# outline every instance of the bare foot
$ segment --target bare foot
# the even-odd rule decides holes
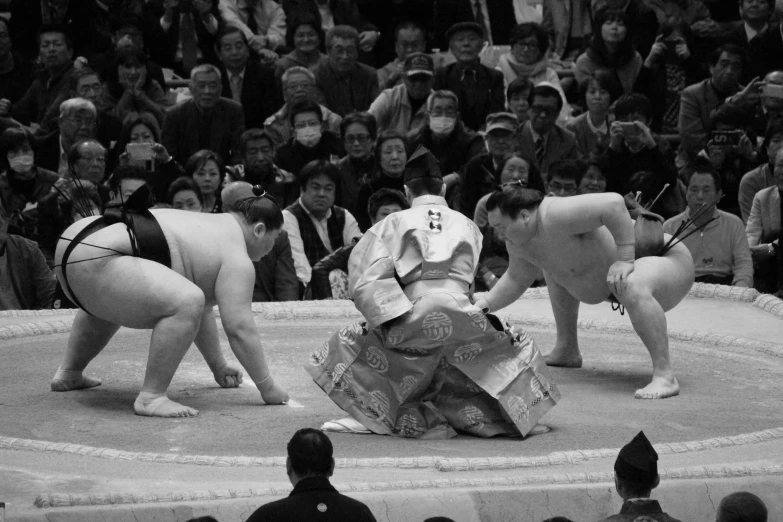
[[[675,396],[679,394],[679,383],[675,377],[668,378],[658,377],[654,376],[650,384],[643,388],[636,391],[635,396],[636,399],[661,399]]]
[[[544,357],[547,366],[573,368],[582,368],[582,357],[578,349],[561,348],[556,346],[547,354]]]
[[[265,403],[269,405],[280,405],[288,403],[290,398],[287,392],[274,382],[273,381],[271,386],[267,387],[263,390],[259,390]]]
[[[170,400],[164,395],[155,397],[149,394],[140,393],[134,404],[134,409],[136,414],[142,416],[169,417],[193,417],[199,414],[198,410],[185,406]]]
[[[94,387],[101,385],[102,381],[98,379],[83,376],[81,371],[58,370],[50,384],[52,391],[59,392],[63,392]]]

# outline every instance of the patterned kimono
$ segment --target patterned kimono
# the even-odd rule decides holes
[[[533,340],[522,329],[504,329],[498,319],[473,305],[468,291],[478,263],[482,237],[477,226],[465,216],[448,208],[444,199],[435,195],[416,198],[411,209],[390,215],[367,231],[353,250],[349,263],[349,290],[366,321],[344,327],[313,354],[304,368],[336,404],[375,433],[418,438],[451,438],[457,431],[484,437],[499,435],[526,435],[540,419],[561,397]]]

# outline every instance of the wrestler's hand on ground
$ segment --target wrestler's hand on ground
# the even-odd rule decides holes
[[[229,364],[226,364],[218,368],[213,372],[214,378],[219,385],[224,388],[237,388],[243,381],[243,373],[240,369],[236,368]]]
[[[273,378],[270,377],[267,381],[257,386],[265,402],[270,405],[279,405],[288,403],[290,399],[289,394],[276,383]]]
[[[628,277],[634,270],[634,263],[625,261],[615,261],[610,267],[607,276],[607,284],[616,297],[619,297],[626,290]]]

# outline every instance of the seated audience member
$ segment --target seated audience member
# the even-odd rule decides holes
[[[218,213],[222,212],[222,202],[220,198],[220,192],[225,176],[225,165],[220,155],[208,149],[204,149],[193,154],[188,160],[185,166],[185,175],[191,177],[199,187],[203,200],[202,212],[209,213]]]
[[[201,212],[204,204],[204,200],[198,185],[191,177],[183,176],[175,180],[169,185],[167,201],[170,206],[175,209],[193,212]]]
[[[173,69],[177,74],[184,78],[192,77],[192,70],[200,63],[217,63],[214,47],[216,35],[221,21],[217,2],[205,0],[195,0],[191,2],[174,2],[163,0],[148,0],[145,5],[146,19],[145,24],[148,36],[147,44],[153,59],[162,66]]]
[[[522,125],[518,134],[518,144],[517,149],[527,157],[535,160],[536,167],[541,173],[545,177],[549,167],[553,162],[562,159],[578,159],[580,155],[574,134],[555,123],[563,105],[563,100],[559,92],[553,87],[545,83],[537,86],[531,91],[529,101],[530,120]]]
[[[326,39],[326,45],[328,60],[318,68],[315,74],[317,86],[323,95],[325,106],[342,117],[349,113],[357,111],[366,111],[377,97],[380,92],[376,70],[369,66],[358,62],[360,39],[358,31],[353,27],[342,25],[338,25],[329,30]]]
[[[403,192],[404,190],[403,176],[408,158],[408,145],[404,136],[393,131],[381,132],[376,140],[374,153],[376,165],[376,175],[365,184],[360,187],[357,199],[356,209],[358,213],[355,217],[362,232],[366,231],[371,225],[370,216],[367,212],[369,200],[372,194],[383,188],[387,188]]]
[[[664,22],[659,26],[658,35],[635,83],[635,90],[647,96],[653,106],[653,116],[650,127],[656,133],[675,134],[678,130],[678,126],[681,94],[684,89],[705,79],[708,75],[707,69],[693,54],[693,36],[689,25],[681,21],[674,20]]]
[[[424,53],[426,50],[426,30],[418,21],[408,20],[402,22],[394,29],[395,33],[395,38],[394,47],[396,55],[395,59],[377,70],[379,85],[381,90],[390,89],[402,83],[405,75],[403,70],[406,59],[409,54],[418,53]]]
[[[751,44],[750,58],[748,65],[749,71],[748,75],[752,78],[761,77],[772,71],[779,70],[783,70],[783,34],[781,34],[781,21],[779,20],[768,26],[767,30],[763,31],[752,39]]]
[[[377,126],[375,118],[369,113],[352,113],[346,116],[340,126],[341,136],[348,155],[337,163],[340,177],[340,182],[337,188],[336,203],[358,218],[364,211],[358,209],[358,198],[362,187],[376,177],[377,165],[373,152],[377,134]]]
[[[13,127],[4,131],[0,137],[0,222],[4,224],[10,234],[24,237],[37,242],[48,239],[49,244],[55,239],[53,230],[47,230],[39,220],[38,204],[53,190],[53,186],[59,179],[56,173],[42,168],[36,165],[36,156],[32,146],[32,140],[26,129]]]
[[[296,522],[308,520],[372,522],[376,520],[367,506],[360,502],[338,493],[329,481],[335,467],[332,444],[326,434],[319,430],[307,428],[297,431],[287,445],[288,456],[286,463],[286,471],[294,488],[289,497],[261,506],[245,522],[259,522],[269,520],[280,522]]]
[[[617,10],[608,6],[597,11],[594,19],[596,28],[587,51],[578,57],[574,71],[576,80],[581,83],[586,80],[587,76],[594,74],[599,69],[608,70],[616,74],[624,93],[629,93],[633,91],[634,84],[642,67],[642,58],[635,48],[633,39],[630,33],[634,30],[633,20],[629,16],[626,11]]]
[[[290,241],[297,277],[301,283],[303,291],[310,283],[313,265],[337,249],[351,243],[354,238],[360,237],[362,233],[353,215],[341,207],[334,204],[336,188],[339,183],[339,174],[335,165],[325,160],[317,160],[306,164],[297,177],[300,185],[300,196],[298,200],[283,211],[285,224],[284,229],[287,233]]]
[[[17,235],[11,234],[6,231],[7,221],[0,215],[0,310],[21,310],[44,309],[52,308],[57,284],[57,280],[48,266],[45,258],[34,241]]]
[[[727,32],[719,38],[722,43],[730,43],[739,46],[751,60],[753,53],[758,51],[767,52],[767,50],[756,46],[756,40],[759,35],[770,29],[769,24],[773,15],[775,14],[776,4],[774,0],[739,0],[739,12],[741,20],[727,24]],[[744,72],[741,82],[748,83],[758,72],[749,67]]]
[[[240,146],[241,162],[231,169],[231,181],[244,181],[253,186],[259,186],[273,196],[281,207],[292,204],[299,196],[299,189],[294,175],[281,169],[274,164],[275,153],[272,138],[267,132],[259,129],[247,129],[240,138]]]
[[[759,497],[752,493],[743,491],[732,493],[723,498],[720,503],[716,515],[716,522],[767,522],[768,518],[768,512],[765,504]]]
[[[313,292],[313,299],[350,299],[348,288],[348,261],[358,238],[356,237],[352,243],[336,250],[331,254],[320,260],[313,266],[310,286]],[[390,214],[410,208],[409,204],[403,193],[393,189],[381,188],[370,196],[367,211],[371,221],[371,226],[376,224]]]
[[[433,91],[432,87],[434,83],[434,64],[432,56],[422,53],[412,53],[407,56],[404,65],[403,83],[394,87],[384,90],[372,103],[368,111],[377,119],[379,131],[390,130],[405,133],[427,124],[426,101]]]
[[[114,150],[118,157],[114,163],[120,165],[133,164],[143,166],[151,174],[149,183],[156,201],[164,203],[167,199],[168,185],[175,179],[182,175],[182,168],[160,142],[161,132],[157,121],[154,116],[148,113],[129,113],[123,122],[121,133]],[[139,147],[140,144],[148,145],[148,148]],[[134,146],[141,151],[136,152]]]
[[[275,62],[275,77],[279,80],[287,70],[296,67],[302,67],[314,74],[328,59],[326,55],[319,50],[324,41],[325,37],[317,19],[308,13],[298,12],[288,19],[286,38],[286,47],[293,50],[289,53],[282,56]]]
[[[689,86],[682,90],[678,124],[678,130],[681,139],[677,162],[678,168],[682,168],[695,158],[698,153],[706,147],[711,131],[711,118],[715,110],[725,103],[735,103],[745,107],[754,106],[758,99],[757,83],[740,90],[739,80],[745,67],[746,59],[741,49],[732,45],[725,45],[716,49],[712,54],[710,62],[710,77],[694,85]]]
[[[769,124],[774,120],[783,118],[783,96],[780,94],[783,89],[783,71],[779,70],[775,70],[768,73],[763,79],[760,93],[758,98],[760,102],[754,107],[748,108],[748,111],[754,113],[754,128],[759,135],[764,132]]]
[[[321,30],[326,33],[333,27],[342,25],[352,27],[358,32],[359,48],[367,59],[372,57],[366,54],[371,52],[379,38],[380,34],[376,26],[365,17],[361,0],[343,0],[322,5],[311,0],[282,0],[281,4],[288,18],[297,13],[306,13],[317,19]]]
[[[10,21],[4,18],[0,18],[0,94],[0,114],[7,114],[11,105],[19,101],[27,91],[33,80],[33,64],[12,48],[13,43],[10,34]]]
[[[149,73],[147,66],[147,58],[142,50],[134,46],[127,46],[116,51],[112,67],[107,78],[108,95],[112,98],[109,102],[114,107],[113,114],[122,121],[129,112],[149,112],[162,124],[165,109],[171,105],[163,88]]]
[[[624,11],[627,20],[633,25],[630,35],[633,41],[633,44],[640,56],[646,56],[649,52],[654,42],[659,23],[656,17],[656,13],[648,6],[646,1],[642,0],[632,0],[628,1],[618,0],[603,0],[592,4],[593,6],[591,10],[594,14],[593,34],[591,38],[595,38],[597,28],[601,26],[595,23],[598,11],[605,9]]]
[[[775,260],[780,261],[781,209],[781,195],[783,191],[783,148],[776,155],[773,169],[774,179],[774,184],[767,188],[760,190],[754,197],[746,228],[747,237],[754,263],[756,277],[754,287],[761,292],[770,293],[783,289],[783,276],[780,272],[780,264]]]
[[[239,138],[245,127],[242,106],[235,102],[221,97],[221,73],[214,65],[204,64],[192,69],[189,87],[193,97],[168,109],[164,118],[162,134],[162,142],[168,151],[178,162],[183,163],[199,150],[206,149],[214,151],[224,158],[231,158],[231,150],[237,150]]]
[[[95,138],[97,111],[94,105],[88,100],[81,98],[72,98],[61,103],[58,121],[58,131],[54,132],[47,136],[37,139],[34,147],[37,153],[37,163],[43,168],[56,172],[63,178],[68,172],[68,152],[77,141]]]
[[[553,163],[548,172],[545,186],[547,195],[557,197],[567,197],[577,195],[585,167],[581,160],[564,160]]]
[[[461,185],[459,211],[471,219],[476,209],[476,205],[479,199],[495,190],[500,182],[498,177],[500,172],[499,168],[509,154],[514,151],[516,135],[519,128],[519,122],[515,114],[502,112],[488,115],[486,121],[486,130],[485,137],[487,152],[471,159],[466,166]]]
[[[549,38],[542,26],[533,22],[529,22],[518,25],[512,29],[509,42],[511,51],[500,56],[496,69],[502,72],[507,85],[519,78],[529,80],[534,86],[546,81],[559,91],[562,99],[566,100],[558,75],[549,65],[547,54],[549,47]],[[557,121],[564,126],[571,118],[571,109],[565,100]]]
[[[483,29],[485,39],[489,45],[498,46],[504,46],[509,45],[510,32],[516,24],[516,12],[512,1],[491,1],[477,3],[473,1],[469,2],[462,0],[437,0],[434,18],[434,46],[444,49],[449,43],[449,29],[459,22],[466,22],[475,23]]]
[[[647,3],[654,12],[656,16],[658,23],[662,24],[671,19],[681,19],[690,26],[697,22],[710,19],[711,15],[709,10],[702,0],[683,0],[679,1],[669,0],[653,0]]]
[[[506,106],[508,111],[516,115],[519,121],[520,125],[525,123],[529,118],[529,106],[528,101],[530,93],[535,86],[530,81],[523,78],[519,78],[509,83],[506,91]]]
[[[767,160],[766,162],[745,174],[740,181],[738,201],[743,221],[747,223],[755,196],[760,190],[775,185],[774,168],[778,151],[783,147],[783,119],[771,121],[766,130],[764,141],[760,148]]]
[[[630,190],[630,175],[641,170],[656,173],[655,181],[650,188],[653,192],[642,194],[643,205],[652,201],[669,185],[663,195],[674,190],[677,185],[677,171],[670,157],[668,143],[653,134],[649,127],[652,117],[652,108],[648,98],[638,93],[622,95],[615,104],[615,121],[611,124],[609,145],[601,155],[602,169],[607,178],[607,191],[626,195]],[[666,219],[674,214],[663,215],[663,206],[660,200],[650,211],[660,214]]]
[[[39,28],[47,26],[55,26],[69,32],[69,34],[81,32],[84,28],[85,20],[89,4],[85,2],[61,2],[54,4],[54,8],[41,0],[15,0],[10,3],[10,8],[6,2],[6,9],[14,21],[10,27],[10,36],[18,52],[27,60],[35,61],[39,56],[40,45]]]
[[[753,287],[753,265],[743,223],[738,217],[715,208],[713,211],[704,212],[693,221],[685,232],[699,229],[700,233],[691,235],[681,240],[692,254],[697,282],[701,282],[746,287]],[[664,224],[664,232],[674,234],[684,221],[692,218],[704,205],[711,205],[722,196],[722,184],[721,175],[707,161],[699,159],[688,181],[686,196],[688,207],[684,212],[667,220]]]
[[[494,172],[493,178],[498,181],[494,184],[493,191],[499,188],[504,189],[507,187],[521,185],[525,187],[545,192],[545,185],[539,173],[530,160],[519,153],[513,152],[505,157],[498,165]],[[486,204],[492,192],[487,192],[478,201],[476,205],[473,220],[480,228],[485,227],[488,223],[488,213],[486,208]]]
[[[608,71],[599,70],[585,79],[579,86],[580,99],[588,110],[566,124],[566,129],[574,134],[580,152],[584,157],[603,149],[609,144],[609,117],[611,109],[615,102],[622,94],[622,90],[614,74]]]
[[[660,478],[657,465],[658,455],[642,431],[638,433],[634,439],[623,447],[620,451],[614,465],[615,487],[618,494],[624,501],[619,514],[608,517],[599,522],[610,522],[630,520],[640,516],[649,516],[661,522],[680,522],[663,512],[658,501],[650,498],[652,490],[658,486]]]
[[[258,261],[254,261],[255,279],[253,294],[253,302],[294,301],[299,299],[299,282],[296,276],[290,241],[286,232],[281,230],[275,241],[271,250]],[[225,209],[229,209],[240,200],[251,197],[272,197],[260,186],[253,187],[249,183],[240,181],[228,184],[222,191],[221,198]]]
[[[216,38],[216,48],[222,67],[222,95],[242,105],[246,128],[257,128],[262,126],[264,121],[278,110],[282,104],[278,91],[273,71],[268,66],[264,66],[251,57],[249,45],[244,33],[237,27],[228,25],[219,31]]]
[[[138,189],[145,185],[149,188],[148,182],[150,178],[149,173],[142,167],[138,165],[124,165],[116,168],[109,178],[106,184],[109,191],[109,200],[106,205],[106,209],[123,205]],[[153,201],[149,198],[148,203],[152,206]]]
[[[450,90],[457,95],[459,109],[462,121],[468,128],[478,131],[484,123],[488,114],[503,111],[505,103],[504,96],[505,92],[503,74],[480,63],[479,55],[483,47],[485,39],[484,29],[478,23],[468,22],[461,22],[451,26],[447,32],[449,48],[457,61],[437,70],[434,88],[438,90]]]
[[[591,15],[593,8],[590,1],[585,0],[552,1],[548,0],[543,2],[542,16],[543,14],[542,26],[553,42],[551,59],[554,61],[574,62],[588,45],[593,29]]]
[[[70,77],[74,70],[72,40],[66,29],[61,26],[52,26],[44,25],[38,32],[39,53],[38,58],[42,66],[22,98],[12,105],[7,103],[0,104],[0,116],[4,117],[9,115],[22,124],[41,123],[48,109],[63,92],[68,90]]]
[[[606,191],[607,183],[606,177],[603,173],[601,166],[601,157],[596,153],[592,153],[587,160],[587,168],[579,185],[578,194],[598,193],[602,193]]]
[[[289,122],[295,134],[287,143],[280,145],[276,152],[275,163],[280,168],[297,176],[300,170],[308,163],[317,159],[326,160],[335,160],[345,155],[345,150],[338,136],[328,130],[323,130],[323,114],[319,105],[312,101],[305,100],[294,104],[289,110]]]
[[[264,123],[264,129],[272,138],[276,147],[288,142],[294,135],[290,122],[289,110],[291,106],[299,102],[306,101],[317,102],[317,91],[315,81],[315,77],[312,72],[302,66],[296,66],[286,70],[281,79],[282,90],[285,103],[280,110],[268,118]],[[330,131],[336,134],[339,132],[341,117],[319,103],[324,131]]]
[[[219,0],[218,7],[224,23],[239,28],[250,48],[265,62],[272,62],[278,58],[275,51],[285,45],[287,28],[286,23],[286,15],[279,3],[273,0]]]

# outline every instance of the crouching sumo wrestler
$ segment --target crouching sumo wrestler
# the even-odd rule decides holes
[[[243,379],[242,371],[227,362],[221,350],[213,307],[217,303],[221,312],[221,321],[234,354],[253,380],[266,404],[284,404],[290,397],[272,378],[252,315],[251,302],[255,275],[253,262],[269,252],[283,224],[282,212],[274,201],[264,196],[245,198],[235,203],[226,214],[200,214],[170,209],[147,210],[144,185],[120,207],[109,208],[103,216],[80,220],[63,232],[56,251],[56,274],[69,298],[80,308],[73,323],[64,360],[51,382],[52,391],[68,391],[100,385],[102,381],[82,375],[83,370],[101,351],[121,326],[137,329],[153,329],[144,383],[134,405],[137,415],[168,417],[186,417],[198,415],[198,411],[168,399],[166,392],[177,368],[191,344],[195,342],[220,386],[226,388],[238,387]]]

